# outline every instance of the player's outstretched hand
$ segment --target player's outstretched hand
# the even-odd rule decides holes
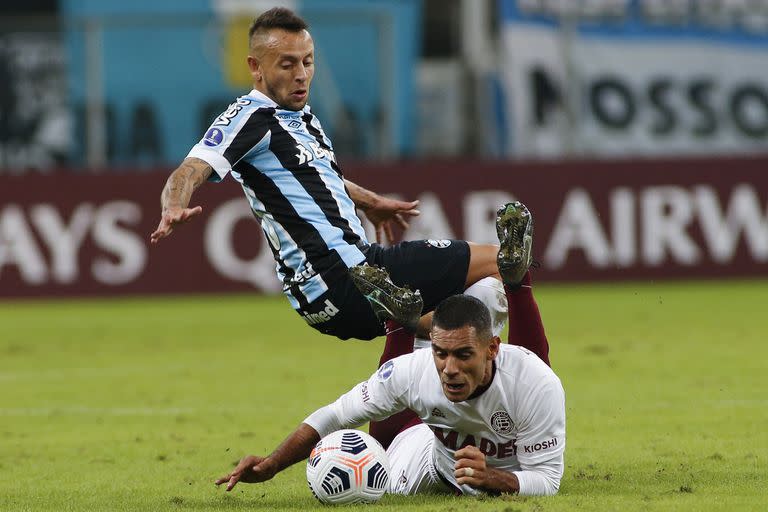
[[[383,243],[385,238],[388,243],[393,244],[395,240],[392,227],[394,223],[404,230],[410,226],[407,219],[420,215],[418,208],[419,200],[408,202],[379,196],[375,204],[364,211],[367,218],[371,221],[375,228],[377,242]]]
[[[169,236],[175,227],[186,222],[192,218],[198,215],[202,212],[202,207],[198,206],[193,208],[169,208],[163,211],[158,227],[150,236],[151,243],[156,243],[161,239]]]
[[[474,446],[467,446],[455,452],[454,457],[456,459],[454,475],[459,485],[468,485],[474,488],[482,488],[487,487],[486,479],[488,478],[485,454]]]
[[[226,491],[231,491],[238,482],[251,483],[257,483],[266,481],[272,478],[276,474],[271,465],[267,462],[267,458],[253,455],[250,455],[243,458],[232,472],[219,478],[214,482],[218,486],[227,482]]]

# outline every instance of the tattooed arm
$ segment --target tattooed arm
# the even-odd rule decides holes
[[[174,228],[202,212],[202,207],[188,208],[188,204],[195,189],[207,180],[213,171],[212,167],[204,161],[196,158],[186,158],[179,167],[170,175],[162,192],[161,199],[162,210],[161,219],[157,228],[150,236],[151,243],[156,243],[161,239],[170,235]]]

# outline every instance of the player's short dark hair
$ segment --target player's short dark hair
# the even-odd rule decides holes
[[[291,32],[298,32],[308,28],[308,24],[291,10],[283,7],[275,7],[263,13],[254,20],[249,29],[249,42],[253,37],[254,33],[261,32],[276,28],[285,30]]]
[[[473,327],[478,339],[489,339],[493,336],[491,324],[490,312],[483,302],[470,295],[459,294],[447,298],[438,304],[434,312],[432,320],[432,328],[438,327],[443,330],[455,330],[466,326]]]

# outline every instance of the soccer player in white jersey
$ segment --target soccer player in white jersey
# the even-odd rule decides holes
[[[531,495],[552,495],[557,493],[564,470],[565,430],[565,400],[562,385],[552,370],[534,354],[522,347],[500,344],[500,339],[492,333],[491,316],[481,301],[468,295],[455,295],[438,304],[432,319],[431,350],[419,350],[386,362],[377,372],[332,403],[315,411],[267,457],[250,455],[242,459],[234,470],[215,481],[217,485],[226,483],[229,491],[239,482],[255,483],[268,480],[287,467],[308,457],[313,446],[324,436],[338,429],[355,427],[375,418],[384,418],[407,408],[415,412],[423,422],[412,426],[405,425],[387,450],[391,468],[389,493],[414,494],[427,491],[472,494],[480,492]]]

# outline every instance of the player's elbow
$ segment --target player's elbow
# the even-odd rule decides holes
[[[557,472],[533,471],[524,471],[516,474],[518,478],[519,486],[519,495],[524,496],[553,496],[558,493],[562,474]]]
[[[553,496],[557,494],[559,490],[560,484],[560,478],[556,479],[547,479],[544,490],[543,496]]]
[[[531,496],[553,496],[558,493],[560,485],[560,480],[548,478],[545,477],[540,480],[537,485],[525,490],[525,492],[521,489],[520,495]]]

